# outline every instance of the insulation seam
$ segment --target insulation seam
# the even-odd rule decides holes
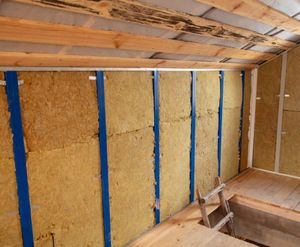
[[[26,165],[26,157],[24,141],[22,122],[21,114],[21,110],[18,87],[18,81],[17,74],[14,70],[9,72],[5,72],[6,88],[6,92],[8,101],[9,111],[11,115],[10,118],[10,124],[12,132],[13,140],[13,148],[14,154],[15,168],[17,187],[20,220],[22,233],[23,245],[25,247],[32,247],[34,246],[32,225],[31,212],[28,181]]]
[[[218,121],[218,176],[221,176],[221,162],[222,136],[222,131],[223,113],[223,107],[224,89],[224,71],[220,71],[219,73],[220,81],[220,97],[219,102]]]
[[[105,100],[104,77],[104,71],[97,71],[96,74],[97,98],[98,105],[99,123],[99,136],[100,152],[101,172],[102,194],[102,205],[103,213],[104,235],[104,241],[105,247],[111,247],[111,236],[110,213],[110,209],[109,186],[108,164],[107,155],[107,140],[106,123]]]
[[[240,126],[239,130],[240,134],[239,143],[239,157],[238,170],[238,174],[240,174],[241,170],[242,151],[243,139],[243,124],[244,106],[245,84],[245,71],[241,71],[241,75],[242,91],[242,100],[241,104],[240,121]]]
[[[155,220],[156,224],[160,224],[160,131],[160,127],[159,104],[159,73],[157,70],[153,72],[153,85],[154,107],[154,135],[155,139],[154,148],[154,156],[155,162],[154,166],[155,188]]]
[[[190,159],[190,202],[194,202],[195,186],[195,146],[196,142],[195,138],[196,120],[196,72],[192,70],[191,74],[192,76],[191,93],[191,140]]]

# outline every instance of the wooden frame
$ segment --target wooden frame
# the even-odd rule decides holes
[[[136,23],[161,28],[174,31],[178,31],[186,33],[224,39],[247,44],[254,44],[281,48],[286,49],[293,47],[295,43],[266,35],[263,35],[249,30],[228,25],[202,18],[164,8],[160,8],[133,0],[106,0],[94,1],[82,0],[76,1],[76,5],[72,0],[51,1],[37,0],[16,0],[19,2],[58,9],[66,11],[91,15],[108,19]]]
[[[136,35],[128,33],[102,30],[64,25],[41,22],[19,19],[4,17],[0,17],[0,31],[1,35],[0,40],[9,41],[26,42],[57,45],[78,46],[88,47],[105,48],[119,49],[140,51],[157,52],[176,54],[195,55],[213,57],[226,57],[242,59],[268,60],[274,58],[275,54],[244,50],[221,46],[181,41],[148,36]]]
[[[220,0],[197,0],[197,1],[231,13],[235,14],[255,20],[259,20],[264,23],[272,26],[287,30],[296,34],[300,35],[300,22],[293,18],[289,16],[266,5],[258,0],[232,0],[228,1]]]
[[[233,69],[250,68],[258,67],[254,64],[219,63],[207,62],[193,61],[153,59],[133,58],[110,57],[87,56],[52,54],[35,53],[13,52],[0,52],[0,66],[12,66],[35,67],[50,67],[54,66],[61,67],[97,67],[110,68],[114,67],[125,68],[187,68],[191,69],[196,68],[228,68]]]

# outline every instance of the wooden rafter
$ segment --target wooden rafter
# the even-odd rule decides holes
[[[242,43],[249,43],[282,48],[287,49],[296,45],[292,42],[269,36],[260,34],[249,30],[228,25],[183,13],[164,8],[160,8],[133,0],[101,0],[95,1],[83,0],[79,0],[75,2],[71,0],[62,0],[58,1],[44,0],[16,0],[19,2],[47,7],[54,8],[66,11],[81,13],[105,18],[115,20],[130,22],[152,26],[174,31],[179,31],[192,34],[225,39]]]
[[[281,12],[266,5],[258,0],[232,0],[228,1],[220,0],[196,0],[199,2],[210,5],[219,9],[242,16],[259,21],[272,26],[276,27],[281,28],[294,33],[300,35],[300,22],[293,18]]]
[[[73,55],[48,54],[13,52],[0,52],[0,66],[5,67],[11,67],[9,66],[18,67],[83,67],[87,68],[91,67],[96,68],[96,67],[103,68],[178,68],[182,69],[187,68],[187,69],[216,68],[243,69],[252,69],[258,65],[252,64],[219,63],[212,62],[190,61],[186,61],[155,59],[132,58],[110,57],[85,56]]]
[[[88,28],[46,23],[39,22],[21,19],[17,19],[5,17],[0,17],[0,40],[48,44],[74,46],[78,46],[104,48],[109,48],[131,50],[168,53],[179,54],[235,58],[244,59],[268,60],[274,57],[274,54],[243,50],[215,45],[201,44],[197,43],[165,39],[148,36],[135,35],[127,33],[110,31],[98,30]]]

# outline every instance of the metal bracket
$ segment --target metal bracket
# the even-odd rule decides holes
[[[6,86],[6,81],[4,80],[0,80],[0,86]],[[24,84],[24,80],[18,80],[18,84],[19,86]]]
[[[89,76],[89,80],[96,80],[97,79],[96,76]],[[106,76],[104,76],[104,81],[106,78]]]

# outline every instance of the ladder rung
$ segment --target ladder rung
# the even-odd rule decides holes
[[[218,231],[227,223],[232,219],[234,215],[233,216],[233,212],[228,213],[222,220],[220,220],[213,228],[213,229]]]
[[[222,191],[223,191],[224,187],[225,189],[225,184],[223,183],[221,184],[212,191],[207,194],[207,195],[200,199],[201,203],[205,203],[212,197]]]

